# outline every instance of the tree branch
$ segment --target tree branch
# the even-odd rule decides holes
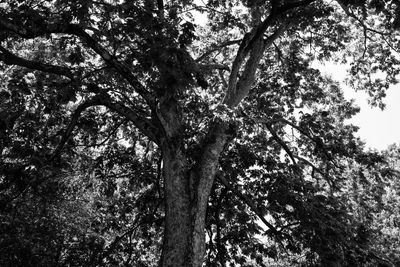
[[[219,45],[213,46],[207,51],[196,59],[195,60],[196,62],[200,62],[201,61],[213,53],[219,50],[228,46],[230,46],[236,44],[240,44],[241,40],[229,40],[231,41],[227,41]]]
[[[228,65],[222,64],[218,64],[214,63],[216,64],[200,64],[199,67],[200,69],[209,70],[213,70],[215,69],[220,70],[224,70],[228,71],[230,70]]]
[[[376,30],[369,27],[359,18],[341,1],[339,0],[335,1],[337,2],[346,14],[347,15],[352,18],[356,20],[364,30],[365,31],[369,31],[378,34],[382,36],[389,36],[390,34],[391,33],[387,33]]]
[[[142,96],[151,108],[155,108],[155,101],[153,95],[148,91],[146,89],[132,73],[129,68],[119,61],[113,56],[102,46],[93,38],[81,28],[75,25],[71,25],[71,29],[68,33],[81,37],[86,44],[102,57],[105,62],[116,69],[119,74],[126,79],[131,86]]]
[[[52,155],[51,159],[53,159],[59,155],[63,148],[66,143],[70,137],[80,117],[81,113],[85,110],[90,107],[95,106],[100,104],[99,99],[96,97],[94,98],[86,101],[79,105],[75,110],[72,116],[71,120],[62,136],[60,143],[58,145]]]
[[[322,176],[326,178],[326,173],[324,173],[321,169],[317,167],[312,163],[308,160],[299,156],[295,155],[292,155],[299,160],[304,162],[308,165],[312,167],[313,169],[314,170],[321,174]]]
[[[158,14],[161,21],[165,20],[164,19],[164,1],[162,0],[157,0]]]
[[[115,112],[116,112],[130,121],[145,135],[151,140],[158,144],[160,139],[159,136],[159,131],[157,127],[148,119],[147,120],[144,112],[139,111],[135,111],[125,106],[118,102],[112,100],[108,95],[104,94],[100,94],[91,99],[84,102],[77,107],[74,112],[72,116],[71,120],[62,136],[61,140],[57,147],[53,153],[52,158],[54,158],[59,154],[70,137],[80,117],[81,113],[85,110],[90,107],[99,105],[103,105]]]
[[[241,43],[231,69],[232,69],[229,79],[227,93],[223,102],[229,106],[234,106],[238,104],[244,96],[246,96],[250,88],[249,87],[254,81],[254,77],[257,65],[262,55],[259,55],[260,42],[267,29],[273,25],[277,18],[289,10],[309,4],[315,0],[306,0],[302,1],[289,3],[278,8],[277,6],[277,2],[273,1],[271,11],[267,18],[250,32],[245,35]],[[290,23],[285,22],[265,41],[264,48],[270,46],[290,25]],[[238,82],[239,71],[246,57],[250,52],[250,56],[245,67],[245,71],[244,71],[240,81]]]
[[[146,89],[132,73],[129,68],[119,61],[113,56],[96,40],[92,37],[80,26],[76,24],[64,24],[60,23],[46,24],[41,24],[36,27],[24,28],[16,25],[4,18],[0,18],[0,29],[4,29],[13,32],[23,38],[29,39],[53,33],[62,34],[70,34],[79,37],[87,46],[95,51],[109,65],[115,68],[120,75],[125,78],[128,82],[146,101],[150,107],[155,108],[155,102],[154,98],[150,92],[146,90]]]
[[[333,161],[333,159],[331,155],[328,152],[324,144],[320,139],[319,137],[315,137],[308,133],[308,132],[297,125],[283,118],[278,118],[276,121],[282,122],[286,124],[299,131],[299,132],[307,137],[317,145],[315,146],[319,146],[327,158],[328,160],[332,161],[333,164],[336,165]],[[259,118],[257,118],[253,121],[260,123],[269,123],[272,122],[265,119]]]
[[[265,123],[266,126],[269,131],[272,135],[273,137],[278,143],[285,151],[288,155],[292,161],[294,165],[296,165],[296,161],[293,154],[289,148],[283,140],[278,136],[277,132],[273,129],[271,125],[267,123]]]
[[[99,95],[99,104],[103,105],[115,112],[126,118],[130,121],[145,135],[152,141],[156,143],[156,144],[160,144],[161,135],[160,129],[149,119],[145,117],[149,116],[144,112],[140,110],[134,110],[125,106],[121,102],[113,101],[107,94]]]
[[[162,202],[161,200],[160,200],[151,212],[142,216],[143,217],[136,217],[132,224],[134,226],[132,226],[123,233],[120,235],[116,235],[116,236],[112,242],[105,248],[105,252],[102,252],[106,255],[110,254],[113,251],[120,241],[127,236],[132,235],[140,226],[157,222],[161,218],[157,218],[149,219],[149,217],[155,216],[158,209]]]
[[[104,145],[117,131],[121,125],[127,121],[126,119],[123,119],[116,124],[111,131],[101,142],[97,143],[87,144],[89,145],[83,144],[79,144],[75,146],[93,147],[96,147]],[[123,139],[124,138],[120,138],[119,140]]]
[[[37,61],[28,60],[20,57],[12,53],[6,49],[4,47],[0,46],[0,61],[1,61],[8,65],[15,65],[25,67],[30,69],[37,70],[49,73],[65,76],[71,79],[71,80],[75,78],[72,72],[69,68],[44,63]]]
[[[262,24],[251,32],[245,35],[232,65],[232,70],[229,78],[227,91],[224,99],[224,103],[232,107],[237,105],[248,93],[252,84],[254,83],[256,70],[266,47],[268,47],[289,27],[290,23],[284,23],[271,35],[267,39],[263,40],[264,31],[274,22],[275,17],[271,14]],[[244,71],[239,79],[239,72],[245,58],[250,52],[250,55],[245,65]],[[263,28],[263,31],[259,30]]]
[[[226,86],[227,88],[228,84],[225,79],[224,75],[223,70],[219,69],[218,72],[222,83],[225,88]]]
[[[225,97],[222,103],[231,108],[237,106],[243,98],[247,96],[251,86],[254,83],[256,70],[261,59],[266,45],[270,45],[281,34],[286,27],[281,26],[268,40],[263,40],[263,34],[249,45],[257,29],[245,35],[238,50],[237,55],[232,65],[231,75],[230,75]],[[197,163],[194,168],[190,181],[192,190],[192,196],[198,205],[193,205],[203,211],[206,207],[207,199],[211,190],[219,164],[220,155],[229,139],[233,134],[234,130],[230,129],[229,123],[221,121],[217,121],[212,123],[202,145],[203,149]],[[238,79],[240,70],[244,61],[248,54],[250,54],[246,62],[241,78]],[[274,16],[270,15],[267,19],[268,23],[273,23]]]
[[[312,3],[312,2],[316,0],[306,0],[302,1],[296,1],[298,2],[287,1],[288,3],[278,8],[277,12],[280,13],[284,13],[292,9],[300,7],[305,6]]]

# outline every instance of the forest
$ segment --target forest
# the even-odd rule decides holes
[[[396,0],[0,0],[0,266],[9,267],[51,266],[224,267],[244,266],[299,267],[400,267],[400,144],[392,144],[382,151],[371,149],[357,135],[358,126],[348,122],[361,109],[343,95],[343,86],[367,92],[370,106],[384,109],[386,90],[397,85],[400,69],[400,2]],[[321,69],[327,62],[348,70],[346,78],[325,74]]]

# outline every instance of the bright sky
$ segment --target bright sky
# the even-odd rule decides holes
[[[360,113],[355,116],[351,121],[351,123],[360,127],[358,134],[366,143],[368,147],[379,149],[384,149],[391,144],[400,142],[400,84],[389,88],[387,92],[387,95],[384,101],[386,107],[383,111],[378,108],[371,108],[368,104],[366,94],[362,92],[355,93],[352,89],[348,88],[345,89],[346,94],[355,99],[357,104],[361,109]]]
[[[380,150],[385,149],[391,144],[396,143],[400,143],[400,84],[390,87],[387,91],[387,95],[384,101],[386,107],[383,111],[377,107],[371,107],[368,103],[368,97],[366,93],[361,91],[356,92],[351,88],[342,83],[345,95],[349,99],[355,99],[355,103],[360,107],[361,111],[348,122],[360,127],[358,135],[362,140],[366,142],[367,147]],[[320,69],[336,80],[343,81],[346,75],[346,69],[347,68],[329,63]]]

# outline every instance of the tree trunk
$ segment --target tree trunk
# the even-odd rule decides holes
[[[185,154],[179,146],[175,146],[170,142],[163,146],[164,163],[163,168],[165,200],[165,224],[163,250],[160,265],[162,267],[202,267],[205,253],[205,229],[206,211],[209,197],[217,168],[220,155],[226,142],[227,137],[225,133],[227,127],[219,125],[211,131],[212,135],[208,136],[201,152],[201,156],[197,164],[190,170],[188,170]]]
[[[165,220],[164,239],[161,263],[161,267],[173,267],[194,266],[189,264],[191,260],[192,248],[191,242],[192,232],[192,223],[190,201],[189,180],[186,174],[186,160],[181,150],[168,147],[163,149],[163,164],[165,207]]]
[[[209,190],[200,183],[192,183],[198,177],[197,173],[190,175],[185,167],[185,159],[180,151],[173,153],[171,150],[170,153],[164,156],[165,206],[165,224],[163,249],[161,263],[161,267],[201,267],[203,263],[205,252],[205,224],[206,210],[208,202]],[[202,191],[202,195],[199,197],[196,191]]]
[[[205,252],[205,219],[208,196],[200,203],[194,199],[191,182],[191,178],[185,168],[185,159],[180,151],[170,151],[164,157],[165,205],[165,224],[163,250],[161,261],[161,267],[201,267],[202,265]]]
[[[160,110],[159,117],[165,131],[165,139],[162,140],[161,147],[163,154],[163,166],[165,209],[165,217],[164,238],[162,252],[162,256],[160,262],[160,267],[201,267],[204,253],[204,223],[200,226],[196,226],[199,221],[203,223],[204,219],[198,221],[198,213],[194,207],[193,186],[187,164],[187,160],[183,147],[181,120],[181,115],[179,111],[178,105],[174,97],[167,96],[160,104]]]

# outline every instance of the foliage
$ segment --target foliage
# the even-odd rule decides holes
[[[204,217],[206,238],[205,263],[210,266],[391,266],[399,262],[399,203],[398,146],[393,146],[383,152],[365,151],[364,145],[355,135],[357,128],[346,121],[360,110],[344,97],[338,81],[323,75],[315,66],[315,62],[335,61],[349,66],[348,85],[369,92],[371,104],[384,107],[382,100],[389,85],[397,83],[399,68],[398,52],[399,6],[397,2],[380,0],[366,1],[187,1],[12,1],[0,1],[0,233],[1,266],[155,266],[169,254],[167,222],[174,196],[179,203],[181,197],[167,188],[188,191],[193,215],[205,189],[197,193],[192,189],[204,184],[210,185]],[[205,23],[196,22],[200,15],[207,19]],[[183,174],[182,184],[173,178]]]

